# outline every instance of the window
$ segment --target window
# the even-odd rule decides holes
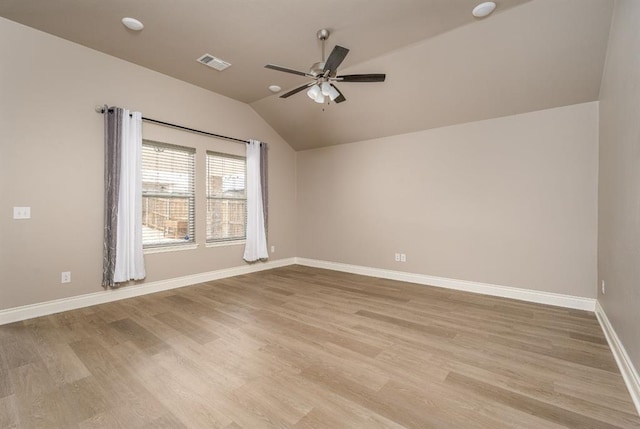
[[[207,243],[217,243],[246,239],[246,158],[242,157],[212,152],[207,152],[207,208],[206,237]]]
[[[144,140],[142,150],[142,216],[143,248],[166,247],[180,245],[187,243],[195,243],[195,204],[194,175],[195,149]]]

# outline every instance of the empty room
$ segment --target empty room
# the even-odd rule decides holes
[[[280,0],[0,0],[0,428],[640,428],[640,0],[331,0],[320,2]]]

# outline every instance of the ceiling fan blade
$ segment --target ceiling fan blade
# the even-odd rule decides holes
[[[342,103],[340,102],[346,101],[346,99],[342,93],[340,91],[335,85],[331,84],[331,85],[339,94],[340,95],[333,100],[336,103]]]
[[[290,96],[302,91],[307,88],[315,84],[315,81],[308,83],[294,89],[286,93],[281,95],[280,98],[287,98]]]
[[[271,64],[268,64],[263,67],[274,70],[293,74],[310,77],[314,77],[313,75],[301,71],[295,70],[280,66]]]
[[[337,69],[340,65],[348,53],[349,49],[336,45],[330,54],[326,62],[325,61],[324,72],[329,71],[329,76],[335,76],[337,72]]]
[[[355,74],[351,75],[336,76],[336,78],[343,82],[384,82],[387,74]]]

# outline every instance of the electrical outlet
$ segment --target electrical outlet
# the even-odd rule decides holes
[[[605,290],[605,282],[603,279],[601,282],[601,291],[603,295],[606,293]]]
[[[272,245],[271,248],[271,253],[275,253],[276,252],[276,248],[275,245]]]
[[[62,272],[61,275],[61,283],[71,283],[71,272],[69,271],[65,272]]]
[[[395,253],[395,260],[396,262],[400,262],[400,253]]]
[[[406,254],[402,253],[401,255],[400,253],[400,261],[402,262],[406,262]]]
[[[13,207],[13,219],[30,219],[31,217],[30,211],[30,207]]]

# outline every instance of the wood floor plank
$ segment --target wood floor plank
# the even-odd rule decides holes
[[[72,349],[99,383],[101,389],[105,392],[104,397],[110,408],[111,414],[122,424],[128,425],[127,427],[137,427],[158,416],[164,414],[166,410],[147,386],[137,380],[134,376],[141,368],[129,366],[123,366],[123,361],[103,346],[97,340],[88,338],[69,344]],[[148,362],[149,355],[141,353],[148,357],[141,362]]]
[[[41,360],[11,369],[10,376],[15,389],[15,408],[19,415],[19,420],[24,427],[70,427],[70,416],[64,415],[60,402],[49,393],[55,390],[55,384]]]
[[[205,379],[185,370],[185,365],[189,365],[185,360],[168,348],[153,357],[157,365],[148,365],[138,370],[134,376],[142,383],[150,388],[168,411],[184,425],[188,427],[222,427],[230,422],[229,418],[225,415],[217,404],[224,400],[222,393],[208,388]]]
[[[460,374],[497,387],[530,397],[534,397],[548,404],[552,404],[561,408],[587,416],[597,420],[603,420],[621,427],[633,426],[640,426],[640,418],[634,414],[628,413],[628,407],[624,407],[620,412],[613,412],[611,400],[603,396],[601,390],[597,398],[586,399],[575,396],[576,392],[586,391],[591,389],[582,389],[567,393],[559,390],[557,384],[549,379],[543,380],[536,378],[517,376],[507,377],[497,374],[469,365],[461,364],[451,361],[444,364],[450,368],[450,373]]]
[[[578,333],[571,333],[570,336],[572,338],[578,340],[590,342],[597,344],[602,344],[600,345],[606,346],[607,344],[606,338],[602,335],[598,336],[594,335],[590,335]]]
[[[0,399],[12,395],[14,391],[13,385],[10,379],[9,367],[6,362],[4,354],[0,353]]]
[[[321,328],[289,318],[283,316],[275,313],[261,311],[256,315],[262,323],[270,323],[281,326],[288,330],[296,332],[299,336],[307,336],[319,342],[328,342],[336,344],[367,356],[376,356],[381,350],[377,347],[373,346],[353,338],[348,338],[325,329]]]
[[[502,403],[511,407],[562,425],[573,428],[596,429],[611,429],[620,427],[601,420],[597,420],[559,407],[551,404],[497,387],[454,372],[451,372],[447,377],[446,381],[450,383],[478,393],[490,400]]]
[[[37,349],[27,337],[23,337],[12,341],[6,341],[0,344],[0,353],[3,355],[6,366],[10,369],[36,362],[40,360]]]
[[[16,399],[14,394],[2,397],[0,397],[0,428],[17,428],[21,426],[19,418],[19,412],[17,408]]]
[[[591,374],[584,374],[580,376],[573,374],[565,377],[558,377],[554,382],[556,391],[583,398],[598,398],[589,400],[593,402],[601,402],[611,408],[618,409],[627,413],[636,414],[635,405],[631,401],[622,375],[600,378],[591,377]]]
[[[495,429],[506,428],[510,426],[505,417],[510,416],[512,420],[518,420],[520,425],[545,429],[555,428],[555,425],[546,424],[538,419],[530,419],[504,409],[494,408],[493,405],[461,392],[455,392],[445,388],[438,382],[428,384],[428,389],[420,389],[397,382],[391,381],[376,394],[387,403],[400,407],[404,407],[414,410],[419,410],[428,417],[422,419],[428,422],[429,427],[439,428],[462,427],[472,429],[481,429],[490,428]],[[496,412],[500,414],[501,418],[495,418]]]
[[[78,426],[79,429],[123,429],[127,426],[122,426],[114,416],[111,412],[103,412],[95,415],[79,423]]]
[[[61,413],[65,418],[69,425],[75,425],[106,411],[110,408],[110,402],[105,391],[95,377],[90,376],[79,380],[73,381],[55,389],[48,393],[49,399],[56,402],[61,409]]]
[[[425,325],[402,319],[393,317],[378,313],[364,310],[361,310],[355,313],[358,315],[383,321],[384,322],[393,324],[401,327],[418,331],[424,334],[433,335],[446,338],[452,338],[456,335],[455,331],[440,328],[433,326]]]
[[[408,428],[431,427],[435,424],[442,426],[445,422],[427,415],[422,414],[423,410],[413,410],[391,404],[378,398],[375,391],[369,389],[354,381],[332,372],[329,368],[317,366],[312,366],[305,369],[301,372],[302,376],[315,383],[350,401],[354,402],[399,424]]]
[[[110,323],[115,329],[121,333],[124,339],[132,342],[142,350],[147,350],[152,354],[157,352],[162,349],[167,347],[163,341],[155,335],[130,318],[125,318]]]
[[[289,389],[295,395],[302,395],[313,399],[313,409],[295,424],[294,427],[343,428],[398,429],[403,427],[370,409],[352,401],[347,400],[343,397],[323,387],[319,384],[302,377],[298,374],[290,374],[286,373],[278,377],[281,383]],[[329,416],[326,421],[320,420],[324,416]]]
[[[225,279],[0,326],[0,428],[245,428],[504,428],[558,429],[567,428],[640,428],[639,418],[594,313],[294,265]]]
[[[172,312],[165,312],[154,315],[154,317],[162,322],[192,339],[200,344],[205,344],[218,338],[218,336],[207,330],[179,316]]]

